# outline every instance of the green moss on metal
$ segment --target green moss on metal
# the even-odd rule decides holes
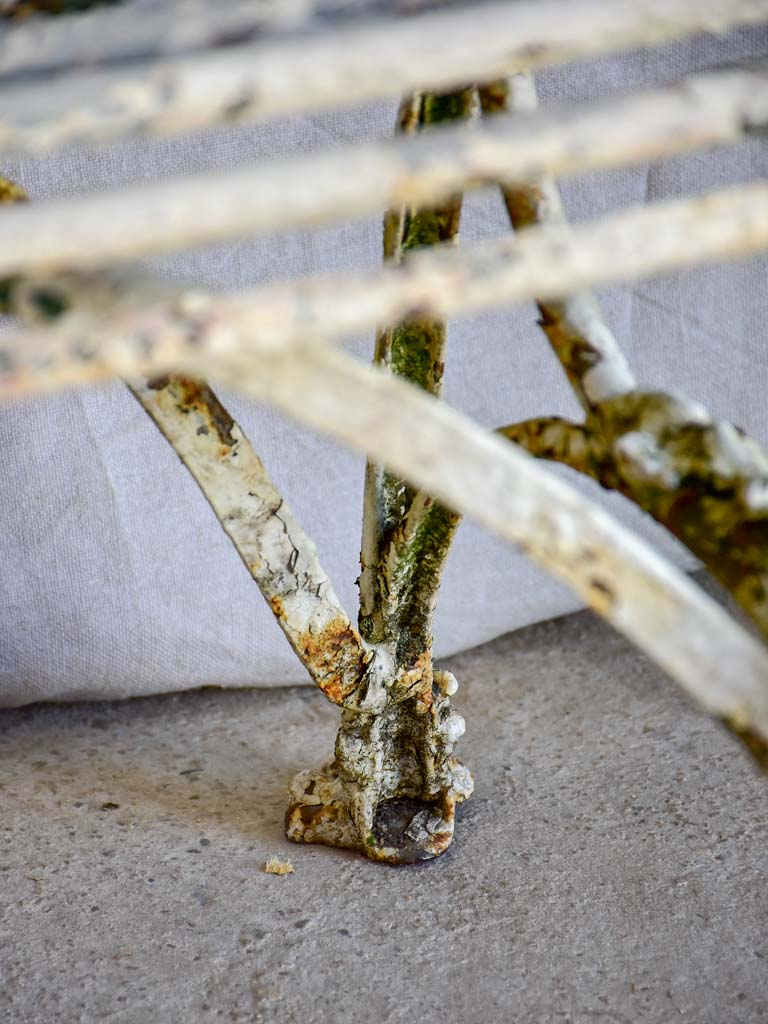
[[[426,511],[412,540],[402,552],[398,569],[398,577],[402,579],[397,612],[396,652],[398,663],[409,664],[432,646],[432,618],[446,557],[460,520],[459,516],[436,501]]]
[[[456,235],[458,228],[460,208],[460,201],[457,198],[444,207],[424,209],[409,215],[401,246],[404,252],[410,251],[452,240]]]
[[[538,457],[559,461],[591,476],[607,488],[619,491],[668,529],[700,559],[768,637],[768,454],[752,439],[730,424],[713,422],[697,404],[668,394],[636,391],[597,404],[582,426],[555,419],[530,421],[501,431]]]
[[[421,123],[427,125],[465,118],[470,111],[471,106],[475,103],[473,88],[458,91],[442,93],[428,93],[423,96],[421,112]]]
[[[390,366],[393,373],[432,393],[436,393],[441,386],[443,374],[443,365],[441,357],[446,338],[446,328],[442,322],[420,320],[403,323],[392,331]]]
[[[410,629],[407,619],[412,616],[414,623],[412,634],[426,640],[429,636],[428,621],[434,601],[428,589],[436,586],[449,541],[442,537],[443,528],[436,513],[431,510],[426,522],[419,525],[413,549],[404,549],[400,536],[416,492],[400,476],[384,471],[379,485],[378,530],[377,611],[359,618],[360,633],[371,643],[392,640]],[[416,316],[378,333],[374,362],[387,368],[395,375],[432,394],[439,394],[442,388],[447,328],[444,322]],[[456,195],[435,206],[413,209],[402,207],[388,211],[384,219],[384,252],[386,260],[397,264],[410,252],[455,240],[459,228],[462,196]],[[451,92],[414,95],[401,105],[398,121],[399,131],[411,133],[429,125],[470,117],[479,107],[475,86]],[[419,655],[417,641],[405,640],[405,647]],[[422,556],[427,558],[431,568],[419,562]],[[393,551],[396,564],[395,573],[391,572]],[[395,615],[393,610],[406,608],[410,610]]]

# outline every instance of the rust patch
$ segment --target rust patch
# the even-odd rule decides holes
[[[491,114],[504,112],[507,106],[509,89],[505,80],[501,79],[494,82],[486,84],[479,89],[480,100],[483,112],[487,114]]]
[[[400,673],[395,682],[394,688],[400,699],[407,697],[416,697],[423,710],[427,710],[433,703],[432,681],[433,677],[431,650],[423,651],[408,669]]]
[[[314,824],[316,821],[316,817],[322,808],[316,808],[306,805],[301,805],[298,809],[298,814],[303,825],[308,826]]]
[[[367,662],[358,634],[344,618],[335,620],[319,633],[304,632],[298,639],[297,649],[322,692],[334,703],[341,704],[357,689],[364,674]]]
[[[321,824],[337,821],[342,812],[342,808],[334,804],[327,805],[323,804],[312,805],[312,804],[297,803],[290,806],[286,814],[286,827],[301,825],[305,829],[318,828]]]
[[[182,411],[198,415],[209,429],[215,432],[223,446],[219,453],[222,458],[228,456],[235,440],[232,434],[235,422],[208,385],[201,381],[181,376],[174,375],[166,379],[167,383],[162,386],[168,386]]]
[[[540,205],[544,198],[542,191],[538,186],[532,184],[519,189],[511,187],[505,187],[503,191],[504,198],[510,218],[513,222],[516,230],[524,226],[531,226],[538,223],[540,215],[539,211]]]

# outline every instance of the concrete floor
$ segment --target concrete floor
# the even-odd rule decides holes
[[[456,699],[469,724],[460,752],[475,773],[477,793],[463,811],[454,847],[443,860],[394,870],[336,850],[288,845],[281,833],[285,785],[294,770],[323,760],[331,748],[338,713],[310,688],[268,692],[200,692],[114,704],[34,707],[0,714],[0,1020],[3,1024],[275,1022],[441,1022],[690,1022],[720,1024],[761,1021],[768,1017],[768,791],[731,739],[690,706],[656,670],[604,626],[584,613],[524,630],[450,661],[462,685]],[[292,859],[296,873],[282,878],[263,873],[264,860],[272,854]]]

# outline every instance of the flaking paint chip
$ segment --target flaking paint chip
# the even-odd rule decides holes
[[[288,861],[283,861],[273,855],[266,862],[264,868],[265,873],[280,875],[286,875],[294,872],[294,866]]]

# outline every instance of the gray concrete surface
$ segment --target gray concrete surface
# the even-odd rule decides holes
[[[689,1022],[719,1024],[761,1021],[768,1017],[768,790],[730,738],[691,707],[656,670],[601,624],[582,614],[525,629],[449,662],[463,685],[456,699],[469,724],[461,750],[476,776],[476,795],[461,816],[457,840],[446,858],[428,865],[394,869],[326,848],[290,846],[281,836],[285,784],[295,769],[324,759],[333,740],[336,711],[310,688],[267,692],[200,692],[114,704],[33,707],[0,715],[0,1020],[5,1024],[232,1022],[559,1022]],[[295,874],[276,878],[261,870],[272,853],[293,860]]]

